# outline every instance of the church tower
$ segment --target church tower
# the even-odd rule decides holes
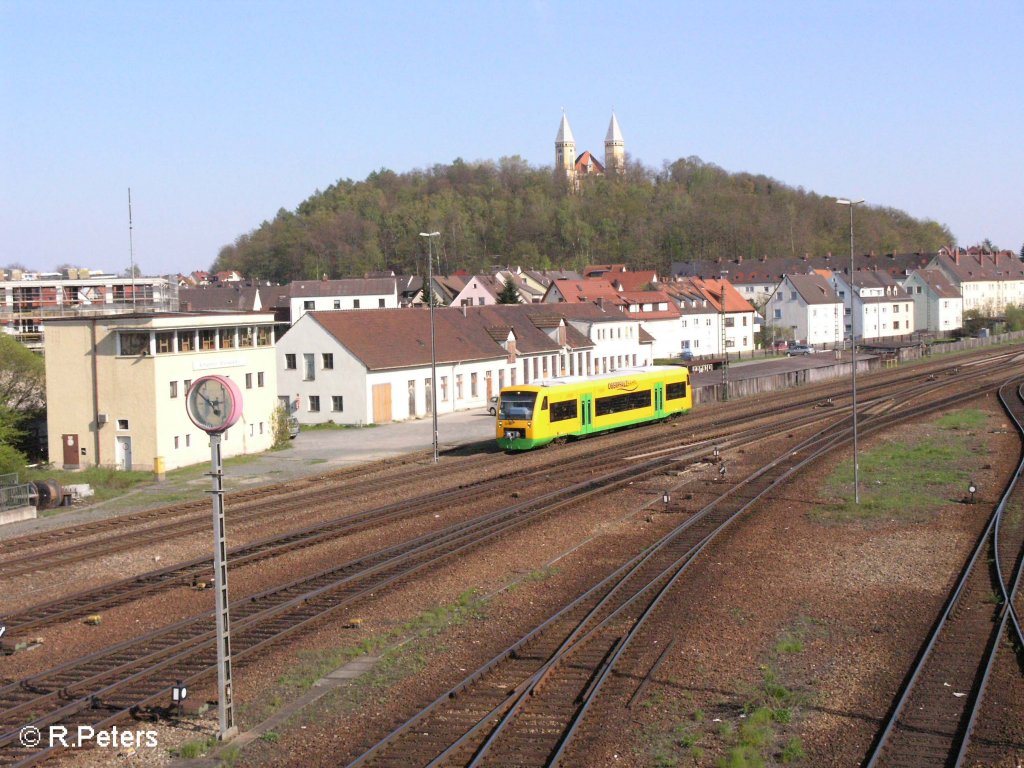
[[[625,149],[623,136],[616,116],[613,110],[605,142],[605,167],[606,173],[622,174],[625,170]]]
[[[559,178],[565,178],[570,181],[575,181],[576,144],[564,110],[555,143],[555,175]]]

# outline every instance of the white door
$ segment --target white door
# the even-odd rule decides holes
[[[132,457],[131,438],[127,437],[117,436],[117,458],[120,469],[125,470],[132,470]]]

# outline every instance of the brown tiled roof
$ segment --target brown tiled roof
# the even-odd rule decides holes
[[[436,362],[450,363],[503,358],[507,353],[501,346],[510,330],[515,334],[518,351],[523,354],[556,352],[562,347],[538,325],[547,325],[550,318],[555,317],[593,322],[622,321],[624,317],[616,311],[610,315],[596,306],[538,305],[491,305],[487,306],[434,309]],[[354,310],[339,312],[309,312],[310,321],[315,321],[372,371],[429,365],[431,361],[429,308],[407,309]],[[566,322],[566,344],[573,349],[592,348],[594,343]]]
[[[830,284],[820,275],[816,273],[807,275],[790,275],[786,277],[803,299],[806,304],[833,304],[840,303],[840,298]]]

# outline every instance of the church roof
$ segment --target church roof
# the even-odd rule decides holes
[[[556,139],[556,143],[571,143],[575,144],[575,139],[571,130],[566,114],[563,112],[559,130]]]
[[[605,142],[608,143],[624,143],[624,139],[616,116],[613,110]]]

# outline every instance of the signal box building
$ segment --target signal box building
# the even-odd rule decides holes
[[[158,472],[211,460],[207,435],[190,422],[185,409],[186,394],[192,381],[203,375],[220,374],[237,381],[243,397],[243,416],[223,437],[223,457],[266,451],[273,443],[273,412],[277,404],[273,315],[265,313],[202,314],[157,313],[49,320],[45,341],[48,442],[50,463],[68,469],[102,466]]]

